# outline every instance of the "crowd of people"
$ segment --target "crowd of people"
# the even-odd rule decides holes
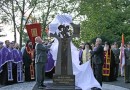
[[[43,42],[41,39],[37,38],[36,39],[36,46],[35,48],[30,40],[28,40],[25,46],[20,50],[18,43],[12,42],[11,42],[8,40],[5,41],[5,45],[3,42],[0,42],[0,84],[3,85],[13,84],[14,83],[27,81],[31,81],[36,79],[36,82],[40,85],[38,86],[46,87],[40,82],[43,82],[45,77],[44,76],[45,71],[48,70],[48,72],[54,70],[54,59],[53,61],[52,56],[46,46],[42,47],[44,46],[40,45],[44,43]],[[102,86],[102,81],[113,81],[117,80],[118,76],[120,75],[124,77],[125,81],[125,83],[129,83],[130,81],[130,42],[128,42],[127,47],[124,47],[124,54],[125,66],[123,67],[125,71],[122,74],[121,71],[120,71],[122,67],[119,67],[122,65],[120,65],[122,60],[120,60],[122,56],[121,52],[121,48],[119,48],[117,42],[115,42],[112,44],[106,41],[103,46],[102,41],[102,39],[101,38],[97,38],[95,44],[96,45],[90,45],[90,43],[83,43],[80,45],[79,52],[79,59],[80,63],[79,64],[81,65],[90,60],[91,62],[91,66],[93,70],[94,74],[95,77],[101,86]],[[54,72],[54,71],[51,74],[52,77]],[[38,69],[40,68],[45,68],[43,69]],[[42,60],[45,59],[47,60]],[[36,75],[35,73],[36,71]]]
[[[0,42],[0,84],[5,85],[14,83],[19,82],[23,82],[23,63],[22,54],[20,50],[19,51],[19,47],[18,43],[13,42],[9,42],[9,40],[6,40],[5,42],[5,46],[3,42]]]
[[[116,81],[119,75],[124,77],[125,81],[125,83],[130,83],[130,71],[129,73],[130,69],[130,43],[129,41],[126,47],[123,46],[124,50],[124,54],[122,56],[122,51],[121,46],[119,49],[117,42],[115,42],[112,44],[111,44],[107,41],[103,43],[101,38],[97,38],[96,41],[95,46],[91,45],[88,43],[82,43],[81,42],[79,55],[80,65],[88,61],[89,60],[91,60],[91,64],[94,74],[95,77],[102,87],[102,81]],[[121,67],[121,62],[124,62],[125,63],[124,67]],[[124,61],[120,59],[122,58],[120,57],[124,57]]]
[[[11,41],[7,40],[4,42],[0,42],[0,84],[3,85],[8,85],[20,82],[22,82],[26,81],[26,82],[35,80],[36,78],[35,69],[35,65],[38,66],[40,66],[34,63],[36,63],[35,56],[36,56],[35,53],[37,54],[37,52],[35,52],[35,44],[34,46],[30,40],[27,41],[25,46],[23,46],[20,50],[19,44],[14,42],[15,41],[9,42]],[[51,73],[54,73],[54,62],[52,58],[52,56],[49,51],[50,50],[46,51],[47,55],[48,56],[44,59],[47,59],[48,63],[44,62],[46,63],[45,68],[45,71],[48,77],[51,78],[52,78],[53,74]],[[43,55],[45,56],[44,52]],[[40,69],[43,70],[44,70],[44,69]]]

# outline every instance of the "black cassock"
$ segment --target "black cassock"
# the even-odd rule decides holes
[[[31,81],[31,75],[30,70],[30,66],[32,62],[31,57],[29,54],[30,53],[27,53],[26,47],[23,54],[23,59],[24,71],[25,77],[25,81]]]

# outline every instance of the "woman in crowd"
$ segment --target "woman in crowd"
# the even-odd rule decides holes
[[[85,43],[85,49],[83,50],[82,61],[84,63],[91,59],[90,49],[91,50],[92,50],[91,45],[89,43]]]

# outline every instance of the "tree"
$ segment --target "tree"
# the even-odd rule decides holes
[[[121,35],[123,32],[126,38],[126,42],[130,36],[129,37],[130,31],[130,27],[129,22],[130,18],[129,17],[130,13],[129,8],[130,10],[130,1],[128,0],[82,0],[80,4],[80,13],[81,15],[85,15],[87,16],[86,20],[82,22],[81,37],[84,41],[92,41],[90,40],[96,37],[104,37],[111,42],[118,41],[122,40],[121,39]]]
[[[16,0],[7,0],[6,2],[3,0],[2,1],[4,2],[1,2],[1,7],[3,3],[7,6],[9,6],[7,7],[4,6],[2,9],[0,9],[1,10],[3,10],[4,15],[2,16],[6,16],[6,18],[9,22],[11,17],[11,20],[14,24],[14,28],[16,28],[20,35],[20,46],[22,46],[23,35],[26,35],[24,31],[25,25],[27,24],[30,17],[30,16],[34,18],[36,19],[34,20],[42,24],[42,26],[43,34],[41,35],[45,36],[45,32],[44,32],[49,23],[51,22],[55,15],[59,14],[60,13],[68,13],[72,15],[75,21],[79,15],[80,17],[78,9],[79,10],[78,4],[79,6],[79,2],[78,0],[72,1],[74,0],[18,0],[20,1]],[[28,11],[30,11],[30,13],[27,17],[26,21],[24,20],[25,14]],[[20,17],[17,19],[16,21],[16,17]],[[9,7],[13,7],[11,8],[7,8]]]
[[[13,22],[14,32],[14,39],[16,42],[16,28],[18,32],[19,32],[20,36],[20,47],[22,46],[22,42],[23,32],[24,29],[26,24],[27,24],[29,18],[36,6],[37,2],[37,0],[18,0],[20,1],[14,0],[2,0],[0,3],[1,8],[0,9],[3,13],[3,17],[4,16],[7,18],[5,19],[9,21],[7,22],[11,21]],[[29,14],[29,16],[28,16],[26,21],[25,22],[24,24],[24,16],[28,10],[30,10],[31,8],[31,12]],[[18,19],[15,18],[19,17],[18,18]]]
[[[1,32],[3,31],[3,30],[1,26],[0,27],[0,37],[2,37],[6,36],[6,34]]]
[[[79,6],[78,8],[79,2],[78,0],[74,0],[73,2],[69,2],[72,0],[39,0],[40,4],[39,2],[35,10],[36,11],[34,16],[38,19],[37,21],[42,23],[43,34],[42,35],[44,39],[45,37],[44,38],[45,34],[45,31],[48,26],[48,25],[57,14],[66,13],[72,14],[73,15],[73,19],[76,20],[79,15],[79,10],[78,12]],[[37,15],[36,12],[43,12],[41,13]],[[36,17],[39,16],[41,17]]]

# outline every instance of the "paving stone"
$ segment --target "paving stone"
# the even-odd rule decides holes
[[[19,83],[11,85],[5,86],[0,88],[0,90],[32,90],[35,84],[35,81],[31,82],[29,82]],[[130,90],[130,89],[125,88],[118,86],[107,84],[103,84],[103,89],[101,90]],[[45,83],[47,86],[48,83],[52,83],[52,81],[48,80],[50,81],[46,81]],[[44,88],[43,90],[45,90]],[[48,90],[49,90],[49,89],[48,88]],[[52,90],[52,89],[51,88],[51,90]],[[61,90],[62,90],[62,89],[61,88]]]

